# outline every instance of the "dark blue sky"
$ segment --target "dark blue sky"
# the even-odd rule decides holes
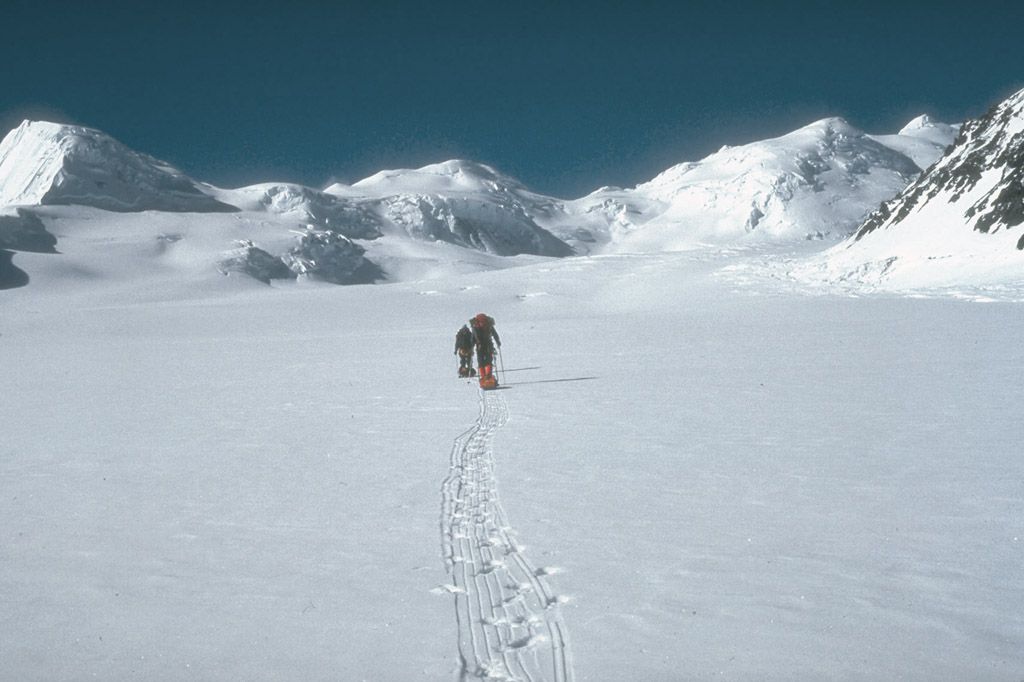
[[[3,0],[0,52],[0,121],[5,131],[24,118],[59,120],[100,128],[134,148],[170,161],[196,178],[227,186],[279,179],[320,186],[333,177],[352,182],[383,168],[414,167],[451,158],[470,158],[494,165],[541,192],[576,197],[603,184],[635,185],[676,162],[698,159],[722,146],[779,135],[823,116],[840,115],[867,132],[894,132],[919,112],[950,122],[977,115],[1024,84],[1023,2],[588,2],[285,2],[133,3]]]

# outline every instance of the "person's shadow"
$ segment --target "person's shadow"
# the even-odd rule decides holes
[[[598,379],[600,377],[592,376],[586,376],[582,377],[549,379],[534,380],[530,381],[516,382],[509,384],[505,384],[504,387],[520,386],[540,384],[557,383],[572,382],[594,380]]]

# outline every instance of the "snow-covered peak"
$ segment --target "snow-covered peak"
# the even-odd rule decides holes
[[[912,176],[918,171],[906,158],[871,139],[840,116],[819,120],[780,137],[736,146],[727,146],[697,162],[685,162],[668,169],[647,183],[637,186],[637,190],[660,199],[669,199],[692,183],[711,181],[728,182],[733,179],[755,175],[776,178],[787,175],[796,176],[808,184],[815,184],[815,177],[828,170],[841,169],[854,173],[867,173],[872,167],[883,166]]]
[[[549,256],[565,256],[573,253],[572,248],[539,225],[537,221],[556,209],[556,200],[529,192],[520,182],[484,164],[466,160],[450,160],[416,169],[385,170],[351,185],[335,184],[324,190],[327,194],[347,200],[378,217],[381,232],[386,235],[398,234],[418,240],[447,242],[502,256],[529,254]]]
[[[1024,104],[1024,89],[992,108],[982,117],[964,124],[954,147],[934,166],[904,192],[883,206],[857,232],[858,239],[876,230],[892,228],[930,202],[958,206],[968,226],[983,233],[1000,226],[1012,227],[1024,222]]]
[[[895,135],[874,135],[874,139],[910,157],[923,169],[927,168],[937,161],[956,138],[960,125],[938,122],[923,114],[913,119]]]
[[[928,114],[921,114],[910,121],[897,133],[903,135],[912,134],[916,131],[933,126],[932,120]]]
[[[926,169],[938,160],[957,136],[959,126],[947,124],[933,124],[927,127],[917,128],[904,128],[899,134],[891,135],[870,135],[872,139],[912,159],[921,170]]]
[[[874,207],[906,186],[921,171],[910,158],[875,140],[839,116],[818,120],[780,137],[723,148],[701,160],[678,164],[632,190],[638,200],[620,200],[609,206],[618,221],[634,207],[660,211],[657,216],[644,216],[642,229],[618,230],[624,234],[617,248],[642,251],[686,248],[696,242],[733,240],[750,236],[786,239],[849,234]]]
[[[981,118],[964,123],[954,147],[915,182],[872,214],[851,239],[827,254],[828,270],[846,277],[850,272],[921,282],[925,278],[945,277],[951,281],[1010,274],[1019,278],[1024,271],[1024,149],[1024,90],[999,103]]]
[[[798,135],[804,132],[818,132],[830,135],[862,136],[864,132],[852,125],[844,117],[827,117],[811,123],[789,134],[790,135]]]
[[[467,160],[450,160],[441,163],[428,165],[418,169],[402,169],[381,171],[352,185],[353,189],[379,196],[394,194],[428,194],[448,192],[480,192],[489,193],[524,190],[522,184],[487,165]]]
[[[132,150],[100,131],[84,127],[26,120],[0,141],[0,205],[79,204],[117,211],[159,210],[172,211],[226,211],[235,210],[201,191],[195,182],[166,163]]]

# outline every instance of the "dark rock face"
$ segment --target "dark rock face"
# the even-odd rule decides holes
[[[299,243],[286,254],[281,259],[295,275],[306,275],[316,279],[337,284],[370,284],[385,279],[385,274],[379,266],[365,258],[365,249],[342,235],[329,230],[309,230],[299,238]]]
[[[1020,124],[1024,116],[1024,89],[992,108],[982,117],[964,124],[957,138],[944,157],[902,193],[873,212],[856,233],[856,241],[879,228],[896,225],[917,208],[932,200],[944,200],[952,204],[961,201],[966,194],[973,191],[987,173],[1002,173],[991,189],[964,209],[965,222],[973,224],[973,229],[983,234],[1024,224],[1024,127]]]
[[[220,262],[221,271],[227,274],[231,272],[237,272],[245,274],[266,284],[275,279],[295,279],[296,275],[282,260],[259,248],[249,241],[241,242],[238,249],[227,254],[226,258]]]

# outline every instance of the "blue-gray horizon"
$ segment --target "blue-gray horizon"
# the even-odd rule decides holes
[[[721,147],[774,137],[826,116],[841,116],[868,133],[893,133],[920,113],[949,123],[969,119],[1024,85],[1024,56],[1015,48],[1017,27],[1024,23],[1024,7],[1009,3],[973,4],[969,24],[955,20],[963,6],[931,2],[926,9],[867,3],[852,8],[816,2],[648,3],[640,7],[617,3],[522,3],[514,9],[469,4],[377,3],[367,6],[299,2],[285,9],[266,2],[182,3],[142,11],[130,3],[69,4],[12,0],[4,21],[16,29],[1,44],[0,124],[5,132],[27,117],[96,127],[138,150],[168,161],[199,180],[227,187],[277,180],[322,187],[332,181],[353,182],[385,168],[416,167],[458,157],[486,163],[542,193],[570,199],[605,185],[632,186],[679,162],[699,159]]]

